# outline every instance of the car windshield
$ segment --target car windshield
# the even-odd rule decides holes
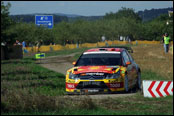
[[[110,66],[121,65],[121,61],[120,54],[106,53],[108,54],[84,54],[80,57],[75,66],[92,66],[96,65],[98,66],[103,65]]]

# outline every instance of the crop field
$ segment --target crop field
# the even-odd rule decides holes
[[[144,98],[142,93],[139,91],[131,96],[125,96],[113,98],[96,99],[92,99],[87,95],[84,97],[71,97],[66,95],[65,90],[65,75],[43,67],[37,63],[34,58],[33,54],[26,54],[22,60],[11,60],[1,61],[1,115],[24,115],[22,114],[29,115],[85,115],[124,115],[173,115],[173,96],[169,96],[162,98]],[[159,44],[154,45],[135,45],[131,46],[134,51],[132,55],[134,59],[140,67],[142,71],[142,80],[173,80],[173,54],[169,53],[165,55],[163,45]],[[78,49],[64,50],[48,53],[46,53],[46,57],[58,56],[62,56],[74,53],[78,53],[72,57],[74,58],[69,59],[68,62],[72,62],[78,58],[82,52],[90,48],[82,48]]]

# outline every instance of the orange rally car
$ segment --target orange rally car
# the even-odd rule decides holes
[[[66,92],[69,94],[81,93],[79,94],[87,93],[111,93],[119,91],[123,91],[128,92],[130,89],[135,88],[141,89],[141,74],[140,67],[135,62],[129,53],[125,48],[93,48],[95,49],[90,49],[84,52],[77,61],[78,62],[74,62],[74,67],[68,70],[66,76]]]

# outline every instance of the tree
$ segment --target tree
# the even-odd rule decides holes
[[[12,24],[13,26],[14,22],[10,19],[9,14],[9,9],[11,6],[11,5],[9,2],[5,7],[4,2],[1,2],[1,42],[6,42],[10,44],[11,44],[13,40],[7,36],[7,32],[6,34],[7,29],[9,29]]]
[[[142,20],[139,16],[137,12],[136,14],[132,8],[128,8],[122,7],[123,8],[118,11],[119,12],[114,13],[110,12],[108,15],[108,13],[103,17],[106,19],[113,19],[113,18],[117,19],[125,17],[126,18],[131,18],[136,20],[137,21],[142,21]]]
[[[162,35],[167,32],[167,34],[168,32],[170,36],[173,41],[173,23],[171,23],[168,25],[165,23],[169,20],[169,16],[167,14],[163,14],[158,17],[154,19],[143,24],[144,26],[144,30],[145,28],[144,33],[144,37],[148,40],[162,40]]]

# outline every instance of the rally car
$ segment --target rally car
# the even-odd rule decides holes
[[[111,93],[115,92],[122,91],[128,92],[133,88],[141,89],[141,72],[140,68],[129,53],[125,48],[120,48],[116,47],[118,48],[98,48],[90,49],[86,51],[81,55],[77,61],[73,63],[74,67],[68,70],[66,76],[66,92],[69,94],[81,93],[79,94],[87,93]]]

